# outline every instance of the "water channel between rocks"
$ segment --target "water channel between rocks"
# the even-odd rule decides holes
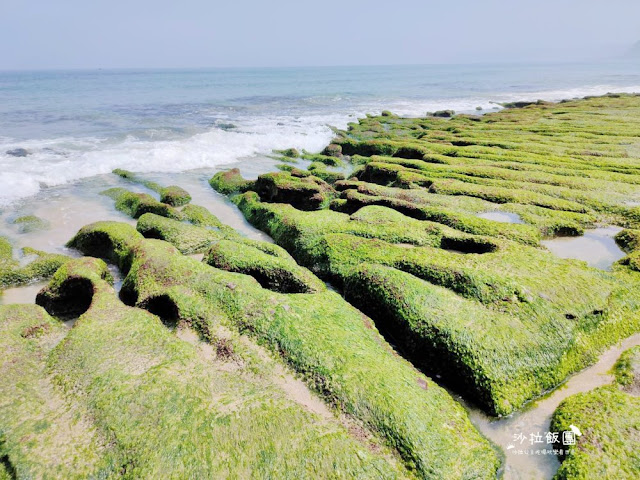
[[[499,418],[489,417],[480,410],[464,401],[461,397],[454,395],[467,410],[473,423],[482,433],[505,453],[504,480],[546,480],[551,479],[560,465],[556,455],[517,454],[518,449],[549,449],[554,447],[545,443],[531,445],[529,435],[542,435],[544,441],[545,434],[550,430],[551,416],[560,403],[566,398],[577,393],[586,392],[598,387],[612,383],[613,377],[610,372],[616,361],[623,351],[640,344],[640,333],[626,339],[604,352],[595,364],[584,369],[571,377],[562,385],[537,401],[532,402],[522,410],[507,417]],[[526,439],[523,443],[513,437],[522,433]],[[508,449],[511,444],[516,448]]]

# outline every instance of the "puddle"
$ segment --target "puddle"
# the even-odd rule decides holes
[[[489,220],[491,220],[503,223],[507,223],[522,224],[524,223],[518,214],[506,212],[498,211],[492,211],[490,212],[485,212],[477,215],[477,217]]]
[[[584,231],[586,232],[583,236],[575,237],[559,237],[549,240],[544,240],[540,243],[558,257],[563,258],[583,260],[590,266],[604,270],[610,270],[613,263],[627,255],[618,247],[613,237],[623,228],[612,226]]]
[[[5,289],[0,295],[0,304],[34,304],[38,293],[48,282],[39,282],[24,286]]]
[[[551,416],[559,404],[566,398],[577,393],[589,391],[600,386],[610,384],[614,378],[609,372],[623,351],[640,344],[640,334],[636,334],[605,352],[595,364],[574,375],[563,385],[522,412],[500,419],[489,417],[481,411],[467,404],[457,396],[456,397],[466,408],[473,423],[483,434],[497,445],[505,453],[504,480],[534,480],[551,479],[561,464],[554,455],[518,454],[513,452],[517,449],[541,449],[554,448],[547,445],[544,439],[545,435],[550,429]],[[545,443],[530,445],[530,434],[541,434]],[[522,434],[527,438],[521,445],[519,440],[514,442],[514,435]],[[515,445],[516,449],[507,449],[511,445]]]

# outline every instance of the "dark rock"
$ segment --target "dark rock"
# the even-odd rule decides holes
[[[322,155],[324,155],[332,157],[341,157],[342,155],[342,149],[341,145],[335,144],[333,143],[329,145],[322,151]]]
[[[436,117],[447,118],[453,117],[455,115],[455,111],[453,110],[441,110],[433,113],[432,116]]]
[[[8,150],[5,154],[10,155],[16,157],[24,157],[29,156],[30,152],[23,148],[15,148],[17,149]]]

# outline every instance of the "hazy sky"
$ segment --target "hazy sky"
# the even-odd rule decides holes
[[[268,66],[445,63],[583,59],[591,57],[618,55],[640,39],[640,0],[459,0],[455,1],[403,0],[327,0],[307,2],[290,0],[0,0],[0,69],[91,68]]]

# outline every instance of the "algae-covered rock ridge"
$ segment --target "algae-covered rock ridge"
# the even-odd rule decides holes
[[[640,95],[610,95],[558,103],[518,102],[501,111],[477,117],[444,111],[422,118],[401,118],[388,111],[350,124],[320,153],[282,149],[278,169],[248,180],[238,168],[216,173],[209,181],[211,195],[226,194],[251,224],[270,235],[275,243],[249,239],[202,206],[192,204],[192,195],[179,185],[165,186],[123,169],[115,170],[120,186],[98,193],[133,224],[98,219],[80,229],[67,244],[74,258],[26,249],[29,264],[15,258],[10,244],[0,238],[0,289],[49,277],[33,305],[0,305],[0,463],[0,478],[360,478],[493,479],[500,475],[504,453],[480,434],[454,394],[496,416],[512,414],[594,361],[605,348],[640,330]],[[557,478],[637,478],[640,473],[637,450],[638,349],[627,351],[616,365],[616,384],[565,400],[553,417],[557,432],[579,423],[585,433],[565,458]],[[615,240],[626,256],[605,270],[552,254],[541,242],[561,236],[576,238],[599,226],[620,226]],[[123,276],[121,288],[112,281],[114,269]],[[611,418],[619,428],[614,434],[603,418]],[[47,228],[29,218],[17,223]],[[623,448],[616,458],[609,446]]]
[[[416,366],[442,377],[445,382],[493,414],[509,414],[595,360],[604,347],[639,330],[639,319],[634,235],[640,223],[640,175],[640,96],[611,95],[553,104],[537,101],[480,117],[467,115],[414,119],[400,118],[388,113],[379,117],[368,117],[338,133],[332,144],[354,166],[348,177],[309,191],[309,175],[285,171],[268,176],[271,188],[264,192],[262,176],[252,186],[241,182],[237,174],[219,173],[211,183],[226,192],[241,184],[233,200],[252,223],[267,232],[299,262],[340,288],[345,298],[372,318]],[[608,272],[588,267],[584,262],[557,258],[541,246],[540,240],[560,235],[578,236],[599,225],[625,226],[617,240],[630,254]],[[522,222],[509,224],[481,217],[486,212],[513,213]],[[326,207],[316,207],[319,194]],[[281,196],[290,197],[293,201],[283,204]]]

